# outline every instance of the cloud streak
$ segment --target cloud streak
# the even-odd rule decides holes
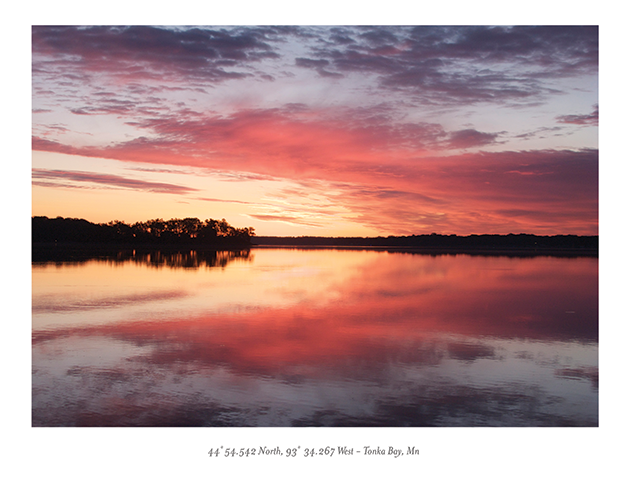
[[[570,115],[563,115],[557,118],[558,121],[562,123],[578,125],[594,126],[598,126],[599,119],[599,115],[598,104],[590,114]]]
[[[166,193],[173,194],[185,194],[191,192],[198,192],[198,189],[178,185],[159,182],[152,182],[122,177],[118,175],[93,173],[77,171],[33,169],[32,176],[34,180],[38,180],[40,185],[45,183],[51,186],[64,186],[64,184],[69,182],[72,187],[76,182],[93,184],[97,186],[104,186],[137,190],[148,192]]]

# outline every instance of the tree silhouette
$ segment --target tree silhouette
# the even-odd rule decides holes
[[[53,219],[44,216],[32,217],[32,239],[34,243],[120,244],[127,245],[182,245],[197,247],[248,248],[255,233],[253,227],[235,228],[223,219],[219,220],[209,219],[202,221],[197,218],[171,219],[166,221],[160,218],[136,223],[130,225],[120,220],[114,220],[107,223],[94,224],[83,219],[58,217]]]

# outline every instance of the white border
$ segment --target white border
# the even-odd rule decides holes
[[[9,154],[4,156],[2,205],[8,234],[1,239],[5,263],[10,265],[3,284],[2,311],[9,315],[1,333],[7,338],[1,372],[6,384],[2,410],[3,464],[8,492],[61,489],[65,492],[259,492],[397,492],[458,492],[463,489],[484,492],[613,492],[612,485],[624,485],[622,449],[627,430],[624,419],[626,382],[621,351],[626,348],[625,287],[614,285],[627,276],[626,247],[626,171],[622,111],[627,109],[624,74],[626,29],[612,3],[531,1],[506,8],[504,1],[450,2],[437,6],[405,1],[378,2],[367,8],[364,2],[321,1],[305,4],[290,2],[237,2],[232,8],[218,7],[215,2],[140,3],[116,0],[98,4],[73,1],[24,3],[16,19],[9,15],[2,30],[3,88],[10,107],[2,120],[2,140],[9,145]],[[30,26],[34,24],[123,24],[354,24],[597,24],[601,26],[600,109],[601,242],[600,259],[601,400],[600,427],[595,429],[112,429],[34,429],[30,427],[30,166]],[[205,451],[218,444],[239,447],[254,444],[285,447],[357,444],[404,447],[411,444],[424,448],[420,458],[288,458],[208,459]]]

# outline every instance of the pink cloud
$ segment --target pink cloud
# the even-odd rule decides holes
[[[435,158],[434,152],[451,147],[470,147],[493,143],[498,135],[469,129],[448,134],[440,125],[393,123],[383,112],[376,120],[369,111],[340,109],[331,114],[300,105],[278,109],[238,111],[227,116],[176,114],[167,117],[138,119],[127,123],[147,133],[144,137],[103,147],[74,147],[38,137],[33,137],[33,149],[37,150],[154,164],[183,165],[209,170],[229,170],[235,173],[256,174],[305,182],[322,181],[333,189],[321,190],[330,200],[350,211],[365,225],[395,234],[425,233],[432,231],[460,233],[596,233],[598,228],[598,152],[594,150],[569,151],[557,150],[489,153],[481,152]]]

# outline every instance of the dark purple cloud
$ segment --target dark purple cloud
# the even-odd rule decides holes
[[[595,73],[598,67],[598,26],[457,26],[453,27],[423,26],[320,27],[275,27],[165,28],[146,26],[111,27],[33,26],[34,73],[83,80],[93,73],[103,72],[126,79],[157,80],[165,76],[170,82],[186,80],[188,86],[195,81],[216,83],[253,76],[255,67],[259,77],[274,78],[260,70],[257,62],[280,58],[279,45],[293,38],[308,48],[313,56],[304,56],[294,59],[297,66],[314,70],[322,77],[339,77],[354,72],[376,75],[383,87],[410,91],[425,102],[468,103],[490,101],[533,100],[544,96],[548,90],[540,81],[584,72]]]
[[[478,131],[474,129],[463,129],[465,130],[451,132],[447,141],[446,147],[450,149],[464,149],[483,146],[495,143],[499,133],[486,133]]]
[[[513,136],[518,139],[528,140],[533,138],[542,139],[552,135],[559,136],[563,134],[559,131],[564,131],[566,127],[557,126],[553,127],[542,127],[529,132],[524,133]]]
[[[435,58],[455,60],[467,59],[488,62],[512,62],[543,66],[549,69],[570,72],[582,69],[596,69],[598,65],[598,26],[517,26],[423,27],[419,26],[413,28],[409,38],[413,48],[409,53],[409,57],[416,57],[423,60],[431,56]]]
[[[131,81],[165,81],[164,88],[179,82],[189,89],[203,91],[206,83],[215,84],[248,77],[275,80],[276,74],[269,74],[260,62],[280,59],[281,45],[291,41],[300,43],[310,54],[283,62],[314,71],[323,78],[340,78],[355,72],[374,76],[381,89],[407,92],[422,103],[437,105],[471,104],[485,102],[535,104],[552,93],[552,79],[584,73],[596,73],[598,66],[598,26],[445,26],[289,27],[256,26],[205,28],[168,28],[145,26],[109,27],[33,26],[33,73],[39,78],[47,78],[69,89],[89,82],[92,75],[101,73],[125,81],[127,86]],[[111,103],[105,106],[88,102],[83,106],[72,108],[75,113],[110,113],[114,110],[129,111],[129,105]],[[36,83],[35,92],[42,90]]]
[[[296,65],[302,67],[318,69],[323,68],[331,63],[327,60],[320,59],[320,60],[305,58],[296,58],[295,61]]]
[[[327,60],[320,60],[304,58],[295,58],[295,64],[300,67],[312,68],[316,70],[319,75],[323,77],[334,77],[341,78],[344,76],[342,74],[335,72],[329,72],[324,68],[331,63]]]
[[[599,113],[598,106],[596,106],[592,113],[588,114],[566,115],[560,116],[556,119],[562,123],[579,125],[594,126],[598,126],[599,118]]]
[[[130,79],[154,79],[164,76],[179,79],[184,77],[190,80],[198,79],[217,82],[246,77],[249,73],[231,69],[250,62],[279,57],[265,38],[272,34],[270,30],[260,30],[244,28],[234,29],[216,28],[169,29],[147,26],[110,27],[104,26],[81,27],[75,26],[34,26],[32,30],[33,54],[44,58],[52,56],[55,64],[54,68],[41,60],[35,63],[35,70],[46,71],[72,68],[76,71],[105,72]]]
[[[425,103],[455,104],[494,101],[534,101],[547,95],[551,89],[542,85],[542,81],[582,73],[596,73],[598,66],[598,26],[534,26],[496,27],[474,26],[441,27],[421,26],[412,27],[377,26],[371,27],[346,28],[343,32],[346,45],[319,44],[311,49],[317,64],[309,67],[319,71],[324,63],[327,70],[342,74],[358,72],[377,75],[382,86],[412,92]]]

